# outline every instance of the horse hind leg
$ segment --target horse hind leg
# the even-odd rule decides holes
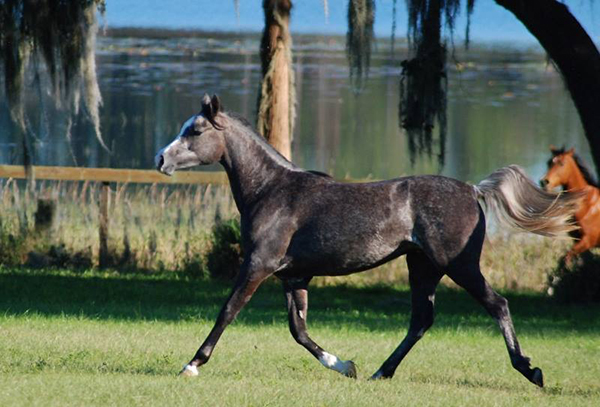
[[[530,359],[523,354],[516,336],[508,305],[508,301],[492,289],[483,276],[480,271],[478,260],[474,261],[470,260],[467,264],[455,265],[448,270],[449,277],[473,296],[497,322],[503,335],[509,354],[512,366],[530,381],[540,387],[543,387],[543,375],[542,370],[537,367],[532,369],[530,366]]]
[[[411,289],[411,301],[412,305],[410,326],[407,334],[400,344],[396,349],[373,375],[370,379],[390,378],[394,375],[395,371],[400,363],[412,348],[424,335],[427,330],[432,326],[434,319],[434,307],[435,291],[442,274],[431,260],[421,251],[408,253],[407,258],[407,262],[409,270],[409,281]]]
[[[306,321],[308,306],[308,295],[307,286],[310,281],[310,277],[299,281],[283,280],[284,291],[287,303],[289,324],[290,331],[295,340],[306,349],[326,367],[342,374],[348,377],[355,378],[357,376],[355,364],[351,361],[342,361],[334,355],[325,351],[310,338],[307,331]]]

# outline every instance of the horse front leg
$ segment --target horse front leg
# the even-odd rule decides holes
[[[311,279],[309,278],[299,280],[283,280],[284,291],[287,303],[289,323],[289,328],[294,340],[305,348],[326,367],[330,369],[338,372],[348,377],[355,378],[357,376],[355,364],[351,361],[343,361],[334,355],[325,351],[310,338],[307,331],[306,321],[308,306],[308,297],[307,286]]]
[[[213,328],[192,359],[183,369],[179,374],[183,376],[198,376],[198,367],[208,362],[216,345],[224,330],[236,317],[240,311],[248,302],[260,284],[272,273],[262,269],[254,269],[249,266],[243,265],[232,291],[229,297],[220,312]]]

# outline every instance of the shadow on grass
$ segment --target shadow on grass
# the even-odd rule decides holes
[[[468,378],[454,379],[442,374],[434,376],[412,375],[408,380],[415,383],[439,385],[446,385],[453,388],[460,387],[473,390],[482,389],[493,390],[493,391],[506,393],[507,396],[514,395],[515,391],[514,385],[508,382],[495,380],[493,376],[484,376],[477,378]],[[586,386],[585,388],[577,387],[566,387],[553,385],[555,386],[547,386],[543,388],[536,388],[539,392],[547,395],[579,397],[596,397],[600,392],[600,386]],[[524,386],[530,386],[526,381],[522,382]]]
[[[8,316],[17,316],[25,314],[81,316],[93,319],[150,320],[176,321],[180,320],[215,319],[230,290],[231,283],[183,279],[173,275],[149,276],[90,273],[78,274],[74,273],[0,269],[0,312]],[[334,287],[314,287],[310,289],[309,325],[337,328],[349,327],[353,329],[396,331],[403,335],[407,327],[410,314],[410,293],[406,287],[378,287],[364,288],[338,286]],[[600,305],[562,305],[540,294],[504,293],[508,298],[517,330],[535,335],[553,335],[567,332],[600,333]],[[436,329],[472,329],[497,330],[495,323],[471,297],[463,291],[439,287],[436,302]],[[274,280],[263,284],[239,317],[237,323],[252,325],[271,323],[286,323],[287,317],[281,286]]]

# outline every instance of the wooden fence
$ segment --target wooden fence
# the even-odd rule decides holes
[[[225,172],[208,172],[180,171],[175,173],[170,177],[162,174],[155,170],[112,169],[108,168],[55,167],[53,166],[32,166],[32,175],[34,179],[64,181],[86,181],[128,183],[155,183],[178,184],[216,184],[225,185],[229,183]],[[24,166],[10,165],[0,165],[0,178],[8,178],[23,179],[27,178]]]
[[[32,166],[32,179],[41,180],[70,181],[89,181],[102,183],[99,206],[99,266],[103,267],[108,264],[108,247],[110,199],[110,183],[145,183],[156,184],[160,183],[169,184],[207,184],[228,185],[228,180],[225,172],[196,172],[190,171],[176,172],[170,177],[153,170],[111,169],[105,168],[56,167],[52,166]],[[24,179],[29,178],[24,166],[6,165],[0,165],[0,178]]]

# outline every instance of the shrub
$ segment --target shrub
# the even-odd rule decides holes
[[[17,265],[22,264],[23,260],[26,256],[27,248],[28,245],[26,236],[9,233],[6,229],[0,226],[0,265],[14,266]]]
[[[600,302],[600,256],[588,251],[577,257],[573,261],[571,265],[566,265],[563,257],[559,262],[556,268],[549,274],[548,281],[548,294],[563,302]]]
[[[217,222],[212,229],[212,235],[210,239],[210,249],[206,256],[206,263],[209,273],[212,278],[223,279],[233,279],[237,274],[243,259],[243,255],[241,243],[241,229],[239,219],[229,219],[229,220]]]

